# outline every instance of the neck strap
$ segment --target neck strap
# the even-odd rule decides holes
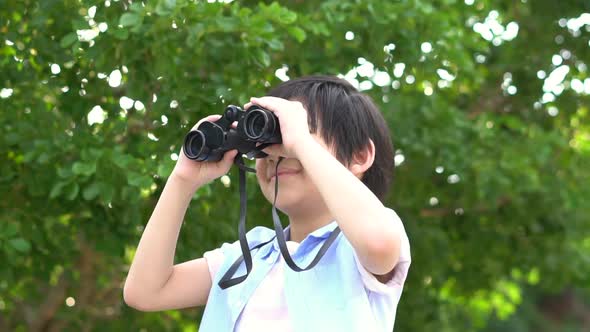
[[[251,248],[249,248],[246,236],[246,209],[247,205],[245,172],[256,172],[255,169],[245,166],[242,156],[238,154],[234,161],[239,170],[240,210],[239,226],[238,227],[239,239],[242,255],[233,263],[220,280],[218,284],[220,288],[225,289],[240,283],[246,279],[252,270],[252,260],[251,251],[258,249],[272,242],[276,236],[280,251],[288,266],[293,270],[297,272],[307,271],[315,266],[323,256],[340,233],[339,227],[335,228],[330,235],[324,242],[315,257],[306,268],[302,268],[297,265],[292,258],[287,248],[284,231],[280,219],[276,210],[276,202],[278,194],[278,187],[279,177],[277,175],[275,181],[275,192],[272,209],[272,215],[276,235],[270,239]],[[246,273],[241,276],[233,278],[232,277],[241,265],[245,261],[246,269]],[[257,151],[251,155],[261,156],[261,154],[267,155],[262,151],[269,144],[264,144],[259,146]],[[280,156],[276,166],[275,173],[278,174],[278,167],[280,163],[284,158]]]

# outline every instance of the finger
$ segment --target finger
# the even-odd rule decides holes
[[[237,123],[239,122],[235,121],[231,124],[232,129],[233,128],[236,129],[237,127]]]
[[[196,129],[199,125],[205,121],[208,121],[213,122],[219,120],[222,116],[223,115],[215,114],[214,115],[210,115],[202,119],[193,126],[192,130]]]
[[[281,109],[285,109],[290,106],[291,101],[281,98],[269,96],[265,96],[263,97],[252,97],[250,101],[252,103],[260,106],[273,112],[277,112]]]
[[[286,157],[286,154],[283,148],[282,144],[274,144],[270,146],[269,146],[262,150],[264,152],[270,155],[277,156],[281,156]]]
[[[238,150],[237,149],[233,149],[226,152],[225,153],[223,158],[224,162],[229,162],[234,159],[238,152]]]

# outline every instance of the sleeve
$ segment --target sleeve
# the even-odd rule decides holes
[[[397,289],[402,288],[406,279],[411,262],[410,247],[409,240],[402,222],[401,220],[393,210],[387,209],[392,211],[393,221],[398,229],[401,238],[400,241],[400,257],[398,262],[391,273],[391,279],[384,283],[380,281],[361,264],[355,252],[354,255],[355,261],[366,289],[373,292],[387,294],[394,292]]]
[[[211,280],[215,280],[215,277],[220,268],[224,261],[225,256],[221,248],[218,248],[213,250],[205,252],[203,256],[206,260],[208,265],[209,271],[211,278]]]

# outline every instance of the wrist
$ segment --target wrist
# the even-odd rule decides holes
[[[188,194],[193,194],[202,186],[208,182],[200,179],[196,180],[192,180],[190,181],[173,171],[166,182],[174,186],[180,190]]]
[[[306,136],[303,136],[299,141],[297,145],[296,143],[295,151],[294,151],[297,157],[297,159],[302,159],[305,155],[305,154],[309,153],[310,149],[311,148],[318,144],[318,142],[310,135]]]

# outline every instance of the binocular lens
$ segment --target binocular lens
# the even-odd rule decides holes
[[[200,130],[190,131],[185,140],[184,147],[185,154],[189,159],[196,160],[203,160],[207,158],[207,156],[204,150],[205,144],[205,136]]]
[[[247,113],[244,119],[244,123],[245,133],[250,139],[255,140],[263,140],[268,138],[272,136],[276,128],[275,121],[273,114],[268,111],[259,109],[255,109]]]

